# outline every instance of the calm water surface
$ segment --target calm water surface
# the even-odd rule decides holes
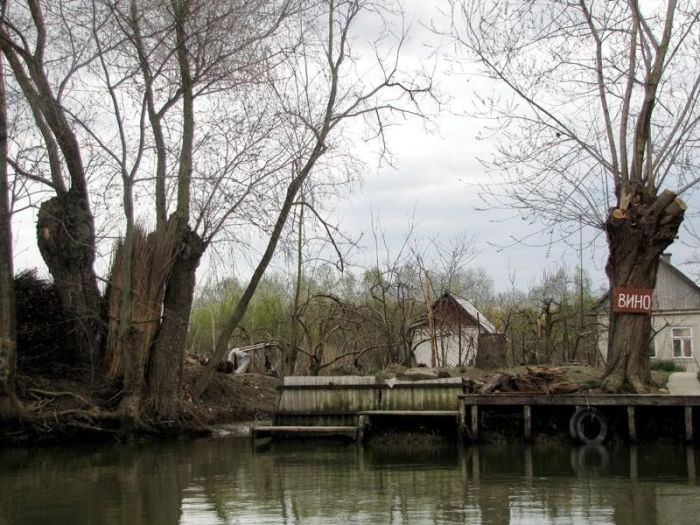
[[[449,448],[420,452],[319,444],[279,443],[269,449],[253,452],[247,439],[221,438],[191,442],[84,448],[61,448],[0,451],[0,524],[136,524],[383,524],[586,524],[700,524],[700,489],[696,484],[696,466],[700,461],[700,450],[680,447],[580,449],[560,445],[471,447],[463,450]]]

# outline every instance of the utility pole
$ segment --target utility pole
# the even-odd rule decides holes
[[[431,344],[431,367],[434,368],[437,366],[437,349],[435,329],[435,325],[432,307],[433,299],[433,293],[431,281],[427,270],[425,270],[426,284],[426,288],[425,293],[426,299],[428,326]]]

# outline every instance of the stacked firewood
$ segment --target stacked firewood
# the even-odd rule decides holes
[[[567,369],[559,367],[550,368],[538,367],[526,367],[523,372],[499,372],[490,377],[479,390],[480,394],[503,392],[529,392],[553,394],[562,394],[571,393],[579,390],[580,386],[567,380]]]

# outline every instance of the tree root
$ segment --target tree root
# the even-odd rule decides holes
[[[613,394],[625,391],[630,391],[636,394],[649,394],[653,387],[641,378],[638,374],[630,373],[624,374],[620,372],[614,371],[612,372],[607,372],[603,378],[601,385],[602,390],[607,393]]]
[[[624,382],[624,375],[620,373],[611,372],[607,372],[604,376],[601,384],[601,388],[604,392],[609,393],[619,393],[622,389]]]
[[[37,394],[41,396],[57,398],[55,397],[72,397],[80,401],[85,405],[91,407],[95,405],[83,397],[75,393],[66,391],[55,392],[34,388],[28,388],[26,391],[29,393],[33,393]]]

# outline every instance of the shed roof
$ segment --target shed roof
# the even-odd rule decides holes
[[[462,310],[465,313],[487,333],[492,334],[498,333],[495,327],[483,313],[482,313],[467,299],[448,291],[435,301],[434,306],[441,302],[441,301],[450,300],[459,306]]]

